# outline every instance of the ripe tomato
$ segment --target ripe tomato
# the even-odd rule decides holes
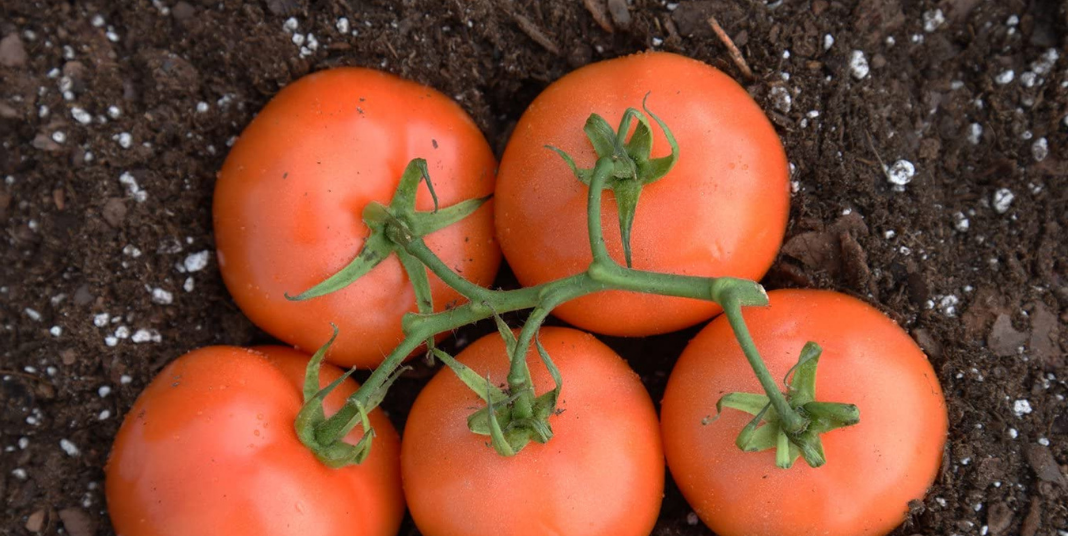
[[[686,348],[670,377],[662,404],[661,423],[668,465],[685,497],[706,525],[722,536],[802,535],[853,536],[886,534],[904,520],[910,500],[922,498],[938,473],[947,433],[947,408],[933,368],[914,341],[889,318],[861,301],[833,292],[805,290],[770,291],[770,307],[745,309],[745,318],[757,346],[774,378],[783,378],[796,361],[805,342],[811,340],[823,347],[816,377],[816,400],[857,404],[861,422],[822,435],[827,464],[814,469],[799,461],[791,469],[776,469],[774,450],[745,454],[733,444],[738,433],[752,416],[727,408],[719,418],[703,426],[701,421],[716,412],[716,400],[730,391],[762,392],[724,316],[713,321]]]
[[[648,52],[593,64],[570,73],[542,91],[518,122],[502,158],[495,197],[497,235],[506,258],[522,285],[531,286],[585,271],[592,259],[587,232],[587,189],[560,158],[544,147],[548,144],[571,154],[579,167],[592,168],[596,155],[582,128],[590,113],[598,113],[614,127],[628,107],[638,108],[648,92],[648,107],[667,124],[679,142],[679,158],[672,172],[643,189],[632,230],[633,268],[697,276],[731,276],[759,280],[771,264],[781,244],[788,216],[789,192],[787,163],[781,142],[766,117],[744,89],[719,70],[695,60],[668,53]],[[580,328],[611,335],[638,336],[674,331],[709,318],[721,310],[713,304],[701,301],[612,291],[599,293],[569,302],[556,310],[557,316]],[[602,222],[608,249],[614,260],[623,261],[616,204],[612,192],[604,192]],[[653,158],[671,154],[665,136],[654,126]]]
[[[539,338],[564,377],[558,413],[549,420],[555,435],[545,444],[531,442],[513,457],[501,457],[488,444],[490,438],[472,433],[467,426],[468,415],[485,404],[448,369],[437,374],[418,396],[407,421],[402,446],[402,473],[405,491],[415,523],[425,536],[464,535],[543,536],[550,533],[572,536],[648,536],[654,525],[662,502],[664,477],[663,457],[654,407],[639,378],[618,355],[591,335],[566,328],[542,328]],[[506,378],[509,367],[502,338],[493,333],[471,344],[456,359],[494,381]],[[527,355],[538,394],[553,389],[553,381],[534,350]]]
[[[385,536],[395,536],[405,510],[399,473],[399,437],[390,422],[378,409],[370,414],[376,435],[370,456],[362,465],[336,469],[327,468],[298,440],[293,422],[302,404],[302,385],[308,356],[289,348],[267,347],[252,349],[218,346],[196,350],[172,362],[149,385],[131,409],[118,434],[106,468],[106,492],[109,511],[116,533],[126,536],[178,536],[218,534],[245,536],[350,535],[354,533]],[[323,407],[330,416],[358,386],[349,379],[328,396]],[[324,364],[319,379],[323,387],[342,373],[337,368]],[[347,439],[356,442],[362,431],[358,426]]]
[[[219,265],[224,281],[240,308],[254,323],[277,338],[309,351],[319,348],[332,336],[331,322],[341,330],[326,359],[342,366],[375,367],[402,339],[401,316],[416,309],[415,294],[400,263],[394,254],[358,281],[338,292],[303,302],[288,301],[283,294],[298,295],[340,270],[358,254],[369,232],[360,215],[370,201],[388,204],[407,164],[415,157],[425,158],[441,207],[489,195],[493,192],[496,160],[476,125],[458,105],[432,89],[381,72],[357,68],[338,68],[309,75],[281,90],[256,117],[234,145],[218,177],[214,200],[214,223]],[[489,202],[470,217],[426,237],[427,245],[449,265],[475,284],[491,284],[501,257],[493,235],[492,208]],[[430,279],[435,308],[440,311],[461,298],[432,274]],[[417,210],[433,210],[433,202],[424,184],[417,196]]]

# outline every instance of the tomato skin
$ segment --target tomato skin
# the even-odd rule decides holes
[[[180,536],[216,534],[231,536],[349,536],[355,533],[380,536],[395,536],[403,516],[404,504],[399,475],[399,436],[381,410],[372,411],[371,421],[376,433],[372,452],[364,464],[335,470],[322,465],[298,439],[292,424],[301,406],[303,375],[309,356],[285,347],[242,348],[219,346],[199,349],[182,356],[161,371],[134,404],[118,433],[106,469],[106,492],[109,511],[116,533],[125,536]],[[325,400],[326,414],[331,415],[358,386],[349,379]],[[324,364],[319,381],[324,386],[342,374],[338,368]],[[346,440],[359,440],[359,426]]]
[[[266,332],[305,351],[315,351],[332,336],[332,322],[341,330],[327,358],[338,366],[376,367],[403,338],[400,322],[403,313],[416,310],[414,291],[394,254],[357,282],[335,293],[299,303],[288,301],[283,294],[298,295],[340,270],[356,256],[370,232],[362,220],[362,210],[371,201],[388,204],[410,159],[425,158],[441,207],[489,195],[494,190],[496,160],[477,126],[457,104],[433,89],[377,71],[357,68],[338,68],[306,76],[280,91],[242,133],[220,171],[214,197],[214,223],[219,265],[225,283],[242,311]],[[501,257],[494,237],[491,202],[466,219],[426,237],[429,248],[470,281],[484,286],[493,282]],[[432,293],[437,311],[460,300],[459,295],[431,274]],[[419,186],[417,210],[433,210],[433,202],[425,185]]]
[[[755,342],[774,378],[782,378],[796,362],[804,342],[811,340],[823,346],[816,379],[816,400],[855,403],[860,409],[860,424],[822,434],[827,464],[814,470],[799,459],[790,470],[776,469],[773,450],[745,454],[734,445],[737,434],[752,416],[726,408],[719,418],[702,427],[702,419],[713,414],[719,397],[731,391],[762,392],[724,316],[713,321],[687,346],[670,377],[662,405],[661,424],[669,468],[687,500],[707,526],[722,536],[802,535],[853,536],[887,534],[905,519],[909,500],[922,498],[937,475],[947,434],[948,418],[943,394],[932,366],[909,335],[881,312],[854,298],[828,291],[784,290],[769,292],[770,306],[746,308],[743,312]]]
[[[633,266],[637,269],[698,276],[731,276],[759,280],[770,266],[782,242],[789,210],[788,166],[782,144],[765,115],[743,88],[721,71],[698,61],[669,53],[647,52],[592,64],[572,72],[548,87],[537,97],[518,122],[502,158],[495,195],[497,234],[507,261],[524,287],[583,272],[592,260],[587,231],[587,187],[576,178],[561,158],[545,148],[548,144],[568,152],[580,167],[591,168],[597,156],[582,129],[590,113],[599,113],[615,128],[627,107],[639,108],[647,92],[649,109],[666,123],[678,140],[680,151],[676,166],[669,174],[643,189],[632,229]],[[608,291],[574,300],[556,309],[556,316],[582,329],[616,336],[641,336],[674,331],[713,317],[721,309],[707,301]],[[608,249],[613,259],[623,262],[617,210],[612,192],[604,192],[602,224]],[[654,122],[653,157],[671,154],[666,138]]]
[[[545,444],[530,443],[513,458],[500,457],[488,444],[490,439],[467,430],[467,416],[484,404],[448,370],[441,371],[420,393],[408,418],[402,445],[402,477],[412,516],[424,536],[543,536],[550,533],[572,536],[647,536],[654,526],[663,496],[664,471],[662,450],[653,405],[639,378],[617,354],[591,335],[566,328],[542,328],[540,338],[564,378],[558,414],[549,420],[555,435]],[[474,343],[458,355],[457,359],[495,381],[506,377],[508,364],[501,336],[492,333]],[[552,389],[553,382],[533,350],[528,357],[538,394]]]

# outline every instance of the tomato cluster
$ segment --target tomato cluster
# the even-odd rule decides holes
[[[686,290],[718,279],[761,279],[781,245],[789,210],[788,170],[782,143],[758,105],[727,75],[701,62],[668,53],[644,53],[585,66],[549,86],[520,118],[499,165],[472,119],[454,102],[434,90],[370,69],[338,68],[307,76],[281,91],[243,132],[220,171],[213,203],[219,270],[236,303],[262,330],[295,347],[209,347],[183,355],[160,372],[131,409],[116,438],[107,469],[107,504],[117,533],[127,536],[189,535],[396,534],[406,507],[425,535],[646,536],[653,530],[663,498],[665,463],[703,523],[722,535],[887,534],[935,479],[948,426],[944,400],[932,367],[907,334],[880,312],[855,299],[827,291],[776,291],[756,296],[766,307],[747,307],[744,328],[736,300],[693,295]],[[544,318],[540,305],[566,294],[552,314],[584,331],[634,337],[674,331],[719,315],[688,346],[672,372],[659,416],[639,377],[619,356],[589,333],[564,327],[508,331],[483,337],[452,358],[434,347],[441,334],[412,328],[419,321],[496,316],[490,289],[503,253],[522,286],[514,301]],[[401,438],[376,404],[417,342],[447,363],[416,398]],[[360,387],[334,366],[319,367],[320,357],[342,367],[394,367]],[[594,278],[598,246],[612,259],[615,280]],[[360,463],[334,465],[322,452],[337,447]],[[629,109],[644,100],[645,112],[665,129],[651,134],[644,113]],[[787,379],[785,395],[762,379],[770,376]],[[743,409],[754,404],[755,420],[719,405]],[[801,455],[809,465],[782,469]],[[619,134],[598,126],[619,121]],[[769,397],[737,393],[764,389]],[[818,391],[812,391],[820,358]]]

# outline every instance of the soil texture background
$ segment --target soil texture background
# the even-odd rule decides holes
[[[0,533],[112,535],[103,494],[103,467],[117,427],[143,387],[169,361],[197,346],[269,342],[234,306],[217,272],[211,225],[211,198],[216,174],[233,140],[274,93],[303,74],[342,64],[379,68],[434,87],[457,100],[475,119],[499,155],[524,107],[550,82],[587,63],[651,48],[677,52],[709,62],[737,78],[767,111],[787,147],[795,188],[786,242],[765,286],[830,288],[855,295],[891,314],[927,351],[948,398],[951,428],[941,475],[924,502],[917,502],[899,535],[1068,535],[1068,422],[1065,354],[1068,313],[1068,7],[1056,0],[732,0],[661,2],[650,0],[254,0],[52,1],[4,0],[0,8],[0,478]],[[607,341],[630,361],[658,401],[677,355],[696,329],[657,338]],[[670,483],[655,535],[710,535]],[[413,397],[434,371],[422,365],[403,377],[384,405],[400,429]],[[746,78],[706,22],[713,15],[739,48],[754,76]],[[464,345],[492,327],[476,326],[460,332],[454,344]],[[400,534],[418,535],[409,519]],[[515,285],[505,269],[498,284]]]

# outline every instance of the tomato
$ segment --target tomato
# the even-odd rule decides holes
[[[692,59],[664,52],[647,52],[593,64],[572,72],[546,88],[519,120],[502,158],[495,195],[497,232],[505,257],[522,285],[531,286],[585,271],[592,259],[587,231],[587,187],[577,179],[563,160],[544,147],[549,144],[570,154],[581,168],[592,168],[596,155],[582,128],[591,113],[600,114],[614,127],[628,107],[639,108],[647,92],[649,109],[664,121],[679,141],[679,159],[670,173],[644,188],[638,204],[632,231],[633,268],[697,276],[731,276],[759,280],[773,262],[784,235],[789,205],[788,166],[780,140],[764,114],[743,88],[717,69]],[[674,331],[712,317],[720,308],[706,301],[609,291],[577,299],[558,308],[554,314],[577,327],[609,335],[640,336]],[[623,256],[616,205],[612,192],[605,191],[602,212],[603,227],[610,256],[622,263]],[[664,135],[654,126],[653,158],[671,154]]]
[[[783,378],[796,361],[805,342],[811,340],[823,347],[816,377],[816,400],[857,404],[860,411],[860,424],[827,432],[821,436],[827,463],[816,469],[799,462],[789,469],[776,468],[774,450],[752,453],[741,452],[733,441],[752,416],[727,408],[720,417],[703,426],[702,420],[715,413],[717,400],[729,391],[762,392],[724,316],[716,319],[687,346],[670,377],[662,403],[662,431],[669,468],[687,500],[707,526],[721,536],[785,536],[817,534],[831,536],[885,535],[905,519],[909,501],[922,498],[938,473],[949,424],[945,402],[933,368],[909,335],[876,309],[856,299],[828,291],[786,290],[769,292],[770,307],[743,310],[755,342],[774,378]]]
[[[298,440],[293,422],[302,404],[302,384],[309,357],[290,348],[270,347],[251,349],[219,346],[203,348],[186,354],[164,368],[135,402],[118,433],[106,469],[106,492],[109,511],[116,533],[126,536],[178,536],[220,534],[231,536],[348,536],[352,534],[395,536],[405,511],[399,475],[399,437],[382,411],[374,410],[369,418],[376,433],[371,454],[362,465],[336,469],[327,468]],[[348,379],[323,404],[328,416],[337,410],[358,386]],[[323,387],[342,373],[337,368],[324,364],[319,379]],[[346,439],[354,444],[362,433],[359,426]]]
[[[449,370],[441,370],[418,396],[407,421],[402,446],[402,474],[410,511],[421,533],[427,536],[461,535],[468,536],[496,535],[647,536],[652,530],[662,501],[664,477],[663,457],[654,407],[638,376],[613,351],[591,335],[567,328],[542,328],[539,338],[564,377],[558,412],[549,422],[555,435],[545,444],[531,442],[513,457],[503,457],[488,445],[490,438],[472,433],[467,426],[468,415],[485,404]],[[494,381],[503,380],[509,371],[504,342],[498,334],[491,334],[470,345],[456,359]],[[538,394],[553,389],[554,383],[534,350],[527,355]]]
[[[401,316],[416,309],[415,294],[397,257],[392,255],[355,283],[335,293],[302,302],[287,301],[284,294],[297,295],[339,271],[357,256],[369,232],[360,215],[370,201],[388,204],[409,161],[419,156],[427,160],[430,176],[442,207],[493,193],[496,162],[486,141],[468,115],[454,102],[434,90],[384,73],[361,68],[338,68],[309,75],[288,86],[275,96],[239,137],[220,172],[214,196],[214,224],[219,266],[227,287],[244,313],[258,326],[283,341],[313,352],[332,336],[331,322],[341,330],[326,360],[345,366],[375,367],[402,339]],[[445,263],[476,284],[491,284],[501,259],[494,236],[491,204],[487,204],[464,220],[425,237],[428,245]],[[431,274],[434,307],[440,311],[461,299],[459,295]],[[417,210],[433,210],[433,202],[424,184],[417,195]]]

